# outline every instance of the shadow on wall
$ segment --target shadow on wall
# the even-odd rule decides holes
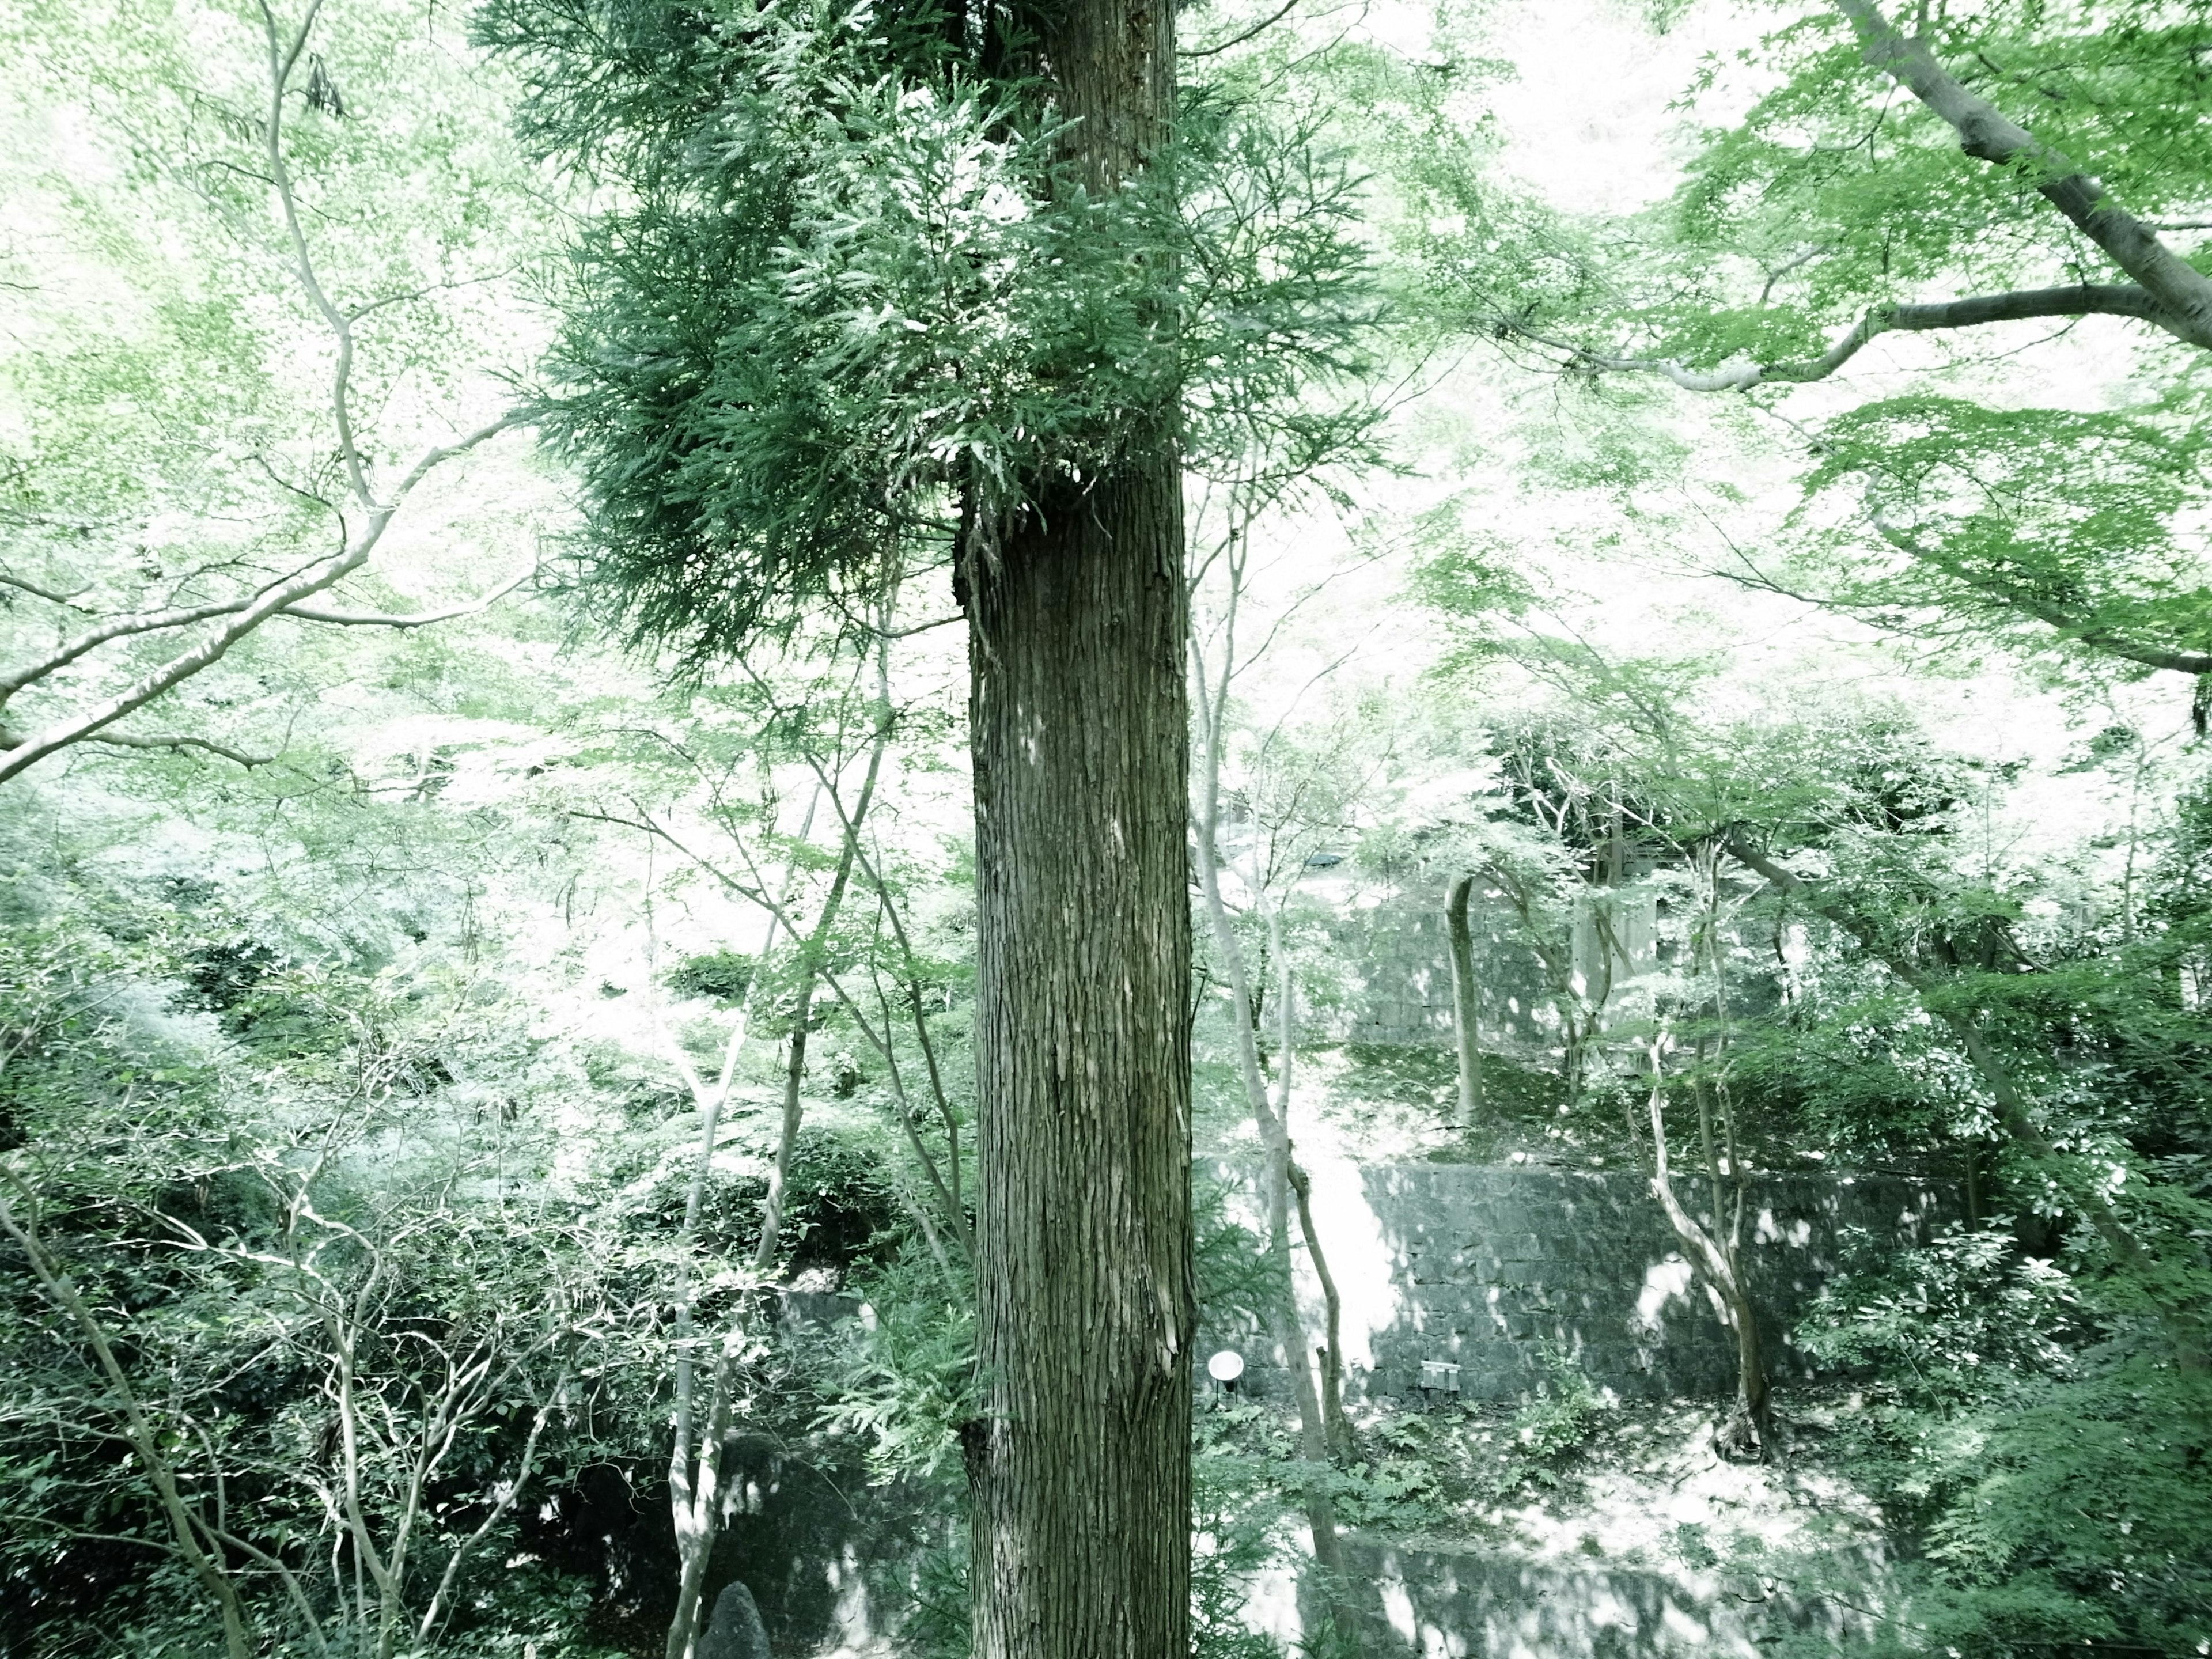
[[[1705,1576],[1594,1563],[1585,1566],[1529,1561],[1513,1555],[1347,1541],[1347,1557],[1356,1582],[1370,1586],[1376,1600],[1367,1609],[1380,1651],[1419,1655],[1420,1659],[1629,1659],[1692,1652],[1713,1659],[1750,1659],[1785,1633],[1833,1646],[1864,1632],[1862,1617],[1831,1602],[1799,1602],[1773,1596],[1753,1602],[1723,1594],[1723,1586]]]
[[[1514,1399],[1547,1380],[1558,1357],[1573,1361],[1595,1384],[1635,1400],[1723,1395],[1733,1389],[1736,1358],[1716,1297],[1686,1259],[1641,1173],[1429,1163],[1362,1165],[1316,1164],[1314,1208],[1343,1302],[1347,1393],[1405,1399]],[[1809,1363],[1790,1346],[1790,1331],[1836,1268],[1838,1234],[1856,1226],[1902,1249],[1922,1243],[1963,1212],[1949,1185],[1900,1176],[1773,1176],[1753,1182],[1746,1198],[1745,1254],[1771,1376],[1782,1382],[1810,1376]],[[1268,1398],[1286,1395],[1282,1358],[1263,1331],[1226,1322],[1207,1326],[1201,1342],[1237,1348],[1251,1364],[1243,1391]],[[1245,1194],[1246,1223],[1257,1225],[1255,1169],[1222,1161],[1215,1176]],[[1320,1329],[1318,1290],[1302,1261],[1299,1279],[1310,1332]]]
[[[1683,1257],[1644,1176],[1630,1173],[1424,1164],[1370,1165],[1360,1172],[1364,1199],[1382,1239],[1383,1261],[1362,1265],[1388,1274],[1368,1316],[1368,1394],[1419,1398],[1425,1389],[1486,1399],[1512,1398],[1542,1380],[1553,1352],[1571,1358],[1594,1382],[1628,1397],[1667,1398],[1724,1393],[1733,1388],[1736,1362],[1714,1297]],[[1908,1178],[1786,1175],[1753,1182],[1746,1199],[1745,1253],[1771,1372],[1779,1379],[1810,1375],[1806,1359],[1789,1346],[1789,1331],[1835,1268],[1837,1237],[1844,1227],[1862,1227],[1904,1248],[1923,1242],[1960,1208],[1948,1188]]]

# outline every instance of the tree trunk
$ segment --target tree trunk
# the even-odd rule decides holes
[[[1755,1455],[1764,1462],[1771,1454],[1772,1435],[1769,1387],[1760,1348],[1755,1310],[1732,1252],[1696,1221],[1681,1204],[1673,1189],[1663,1110],[1663,1092],[1657,1080],[1655,1050],[1653,1086],[1648,1104],[1654,1152],[1653,1190],[1685,1251],[1717,1291],[1726,1308],[1739,1358],[1736,1400],[1732,1416],[1714,1437],[1717,1449],[1739,1455]]]
[[[1190,1350],[1195,1327],[1190,1214],[1187,721],[1181,479],[1173,446],[1164,442],[1088,486],[1059,485],[970,565],[971,716],[977,812],[978,1338],[986,1411],[963,1434],[973,1490],[975,1654],[990,1659],[1187,1659],[1188,1634]]]
[[[1319,1579],[1317,1592],[1345,1645],[1354,1646],[1344,1613],[1349,1604],[1345,1560],[1324,1468],[1331,1452],[1327,1412],[1309,1365],[1304,1324],[1295,1294],[1290,1230],[1293,1164],[1288,1127],[1290,1077],[1284,1069],[1281,1109],[1271,1104],[1258,1048],[1259,1001],[1222,894],[1218,844],[1220,753],[1234,648],[1233,621],[1237,593],[1233,586],[1223,680],[1207,695],[1206,665],[1193,648],[1193,683],[1200,696],[1202,757],[1196,808],[1195,862],[1200,892],[1231,994],[1241,1079],[1267,1155],[1261,1185],[1267,1216],[1267,1252],[1279,1270],[1281,1294],[1268,1311],[1272,1334],[1290,1376],[1299,1425],[1300,1458],[1312,1471],[1303,1496]],[[1269,918],[1275,957],[1285,967],[1278,914]],[[1285,1067],[1292,1054],[1291,1027],[1285,1026],[1280,1046]],[[1307,1242],[1324,1274],[1327,1269],[1309,1224]]]
[[[1468,912],[1474,876],[1463,874],[1450,886],[1445,909],[1449,940],[1458,1064],[1458,1095],[1460,1127],[1471,1129],[1480,1121],[1483,1103],[1472,939]]]
[[[1324,1298],[1325,1342],[1315,1350],[1320,1370],[1319,1404],[1326,1451],[1332,1462],[1349,1463],[1352,1449],[1350,1431],[1341,1403],[1341,1300],[1313,1219],[1309,1177],[1292,1158],[1288,1127],[1292,1101],[1296,1042],[1296,985],[1294,969],[1282,926],[1282,909],[1279,904],[1268,912],[1268,941],[1278,968],[1278,1101],[1275,1115],[1282,1133],[1279,1183],[1295,1195],[1301,1232]],[[1296,1362],[1303,1372],[1306,1361],[1301,1350]],[[1286,1266],[1289,1254],[1285,1237],[1283,1252]]]
[[[854,808],[848,813],[839,803],[840,851],[832,881],[814,927],[800,948],[796,1009],[788,1040],[778,1147],[770,1173],[753,1264],[757,1272],[767,1274],[775,1266],[787,1204],[788,1176],[803,1117],[803,1087],[811,1011],[827,945],[834,932],[860,849],[860,837],[875,793],[891,731],[886,641],[878,641],[878,682],[871,753]],[[836,805],[836,779],[817,769]]]

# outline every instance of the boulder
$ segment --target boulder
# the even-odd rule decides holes
[[[733,1581],[722,1589],[714,1603],[704,1638],[695,1648],[696,1659],[770,1659],[770,1651],[763,1626],[751,1591],[742,1581]]]

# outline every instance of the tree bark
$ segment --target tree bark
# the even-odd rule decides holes
[[[1663,1093],[1657,1079],[1655,1058],[1654,1083],[1648,1105],[1654,1151],[1653,1191],[1685,1251],[1714,1285],[1726,1308],[1739,1361],[1735,1413],[1714,1437],[1717,1448],[1740,1455],[1754,1452],[1762,1462],[1771,1455],[1771,1418],[1768,1382],[1760,1350],[1756,1312],[1732,1251],[1691,1216],[1674,1192],[1663,1113]]]
[[[1191,1349],[1196,1328],[1190,1201],[1188,631],[1183,504],[1173,392],[1154,409],[1127,410],[1128,439],[1100,468],[1027,477],[1021,508],[991,513],[962,547],[970,630],[970,714],[977,828],[977,1302],[983,1408],[962,1437],[972,1486],[974,1650],[978,1659],[1187,1659],[1189,1649]],[[1142,0],[1066,0],[1020,8],[1065,127],[1070,185],[1099,198],[1137,176],[1170,139],[1175,103],[1174,8]],[[1172,317],[1133,319],[1164,330]]]
[[[2036,189],[2142,287],[2159,309],[2150,319],[2190,345],[2212,349],[2212,282],[2168,249],[2148,227],[2113,203],[2100,183],[1960,82],[1938,64],[1922,35],[1906,36],[1890,23],[1873,0],[1835,0],[1860,40],[1867,63],[1893,78],[1956,131],[1964,154],[1998,166],[2019,163]]]
[[[1450,887],[1445,908],[1452,973],[1458,1066],[1458,1098],[1460,1122],[1463,1128],[1474,1127],[1481,1115],[1483,1103],[1472,938],[1468,913],[1474,876],[1462,874]]]
[[[1179,463],[1165,441],[1088,486],[1057,485],[970,568],[971,715],[977,815],[978,1339],[987,1407],[963,1435],[974,1495],[975,1651],[987,1659],[1186,1659],[1188,1638],[1190,1352],[1196,1318],[1190,1253],[1187,709],[1182,670],[1187,626]]]

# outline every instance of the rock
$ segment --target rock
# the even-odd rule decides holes
[[[696,1659],[770,1659],[770,1652],[763,1626],[751,1591],[742,1581],[734,1581],[723,1589],[714,1604],[705,1637],[695,1648]]]

